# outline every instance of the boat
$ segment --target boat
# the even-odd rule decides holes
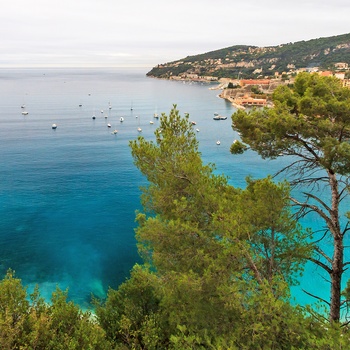
[[[213,119],[216,120],[225,120],[228,118],[226,116],[222,116],[217,113],[214,113],[214,115]]]
[[[28,112],[26,111],[22,111],[22,115],[28,115]]]
[[[140,126],[140,117],[139,119],[137,115],[136,118],[138,118],[138,126],[137,130],[138,132],[142,132],[142,130]]]
[[[123,122],[124,120],[124,118],[122,117],[120,117],[120,122]]]
[[[94,116],[93,114],[92,119],[96,119],[95,114]]]
[[[111,128],[111,124],[108,123],[107,126],[109,128]]]
[[[192,126],[193,125],[196,125],[196,122],[195,121],[191,121]]]
[[[158,111],[157,113],[157,108],[156,106],[155,111],[153,115],[154,118],[157,119],[159,118]]]
[[[154,123],[151,119],[150,124],[154,124]]]
[[[200,131],[197,127],[196,131],[199,132]]]
[[[52,129],[57,129],[57,124],[53,123],[55,124],[52,124]]]
[[[24,109],[25,108],[25,104],[21,105],[21,108]]]
[[[114,135],[118,133],[118,130],[116,128],[112,133],[113,135],[114,133]]]
[[[222,144],[221,143],[219,140],[215,143],[218,145]]]

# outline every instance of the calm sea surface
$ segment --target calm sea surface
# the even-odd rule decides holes
[[[115,288],[124,281],[133,265],[140,260],[137,254],[134,236],[135,210],[140,209],[139,188],[145,181],[133,163],[128,143],[139,135],[137,128],[141,127],[143,136],[148,139],[155,139],[153,133],[159,122],[152,117],[154,113],[168,113],[175,103],[182,114],[189,113],[190,119],[196,121],[197,135],[204,162],[216,163],[217,172],[227,175],[234,186],[244,186],[247,174],[257,178],[270,174],[283,166],[283,161],[262,161],[258,156],[251,152],[241,156],[232,156],[229,151],[230,144],[238,136],[232,131],[230,117],[235,110],[229,103],[217,97],[219,91],[208,89],[213,85],[176,82],[146,78],[146,69],[0,69],[0,162],[0,272],[2,277],[10,267],[29,289],[38,283],[42,295],[48,299],[57,285],[62,289],[69,288],[69,297],[84,307],[88,305],[92,293],[100,297],[104,296],[109,286]],[[328,288],[315,273],[314,267],[308,267],[300,288],[294,289],[294,294],[301,303],[311,301],[299,291],[303,288],[320,291],[327,297]],[[215,111],[229,118],[223,121],[212,120]],[[59,125],[55,131],[51,127],[53,122]],[[117,136],[110,133],[115,129],[119,129]],[[217,140],[221,140],[221,146],[216,145]],[[22,111],[27,111],[29,115],[22,115]],[[122,115],[125,122],[119,122]]]

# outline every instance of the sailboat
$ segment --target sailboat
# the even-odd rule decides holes
[[[21,109],[25,109],[26,108],[25,99],[24,97],[24,101],[22,105],[21,104]],[[27,95],[26,93],[25,95]]]
[[[140,119],[137,115],[136,118],[138,118],[138,126],[137,130],[138,132],[142,132],[142,130],[140,126]]]
[[[153,115],[154,118],[158,119],[159,117],[157,110],[157,106],[155,109],[155,111]]]

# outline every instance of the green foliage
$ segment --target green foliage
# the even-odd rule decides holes
[[[249,179],[247,190],[238,190],[229,185],[225,177],[213,174],[214,166],[202,164],[197,142],[188,115],[181,117],[175,105],[168,116],[163,115],[156,133],[156,141],[147,141],[142,137],[130,142],[135,163],[150,182],[148,187],[143,189],[142,202],[146,212],[137,214],[139,226],[136,232],[140,254],[152,268],[145,270],[138,266],[130,278],[118,291],[110,291],[107,301],[98,308],[97,314],[105,329],[113,325],[113,331],[106,331],[112,339],[140,349],[145,344],[144,321],[159,347],[169,344],[169,349],[202,348],[259,348],[268,338],[273,346],[281,342],[298,344],[290,337],[292,325],[275,328],[278,323],[294,317],[303,323],[303,315],[286,303],[289,295],[286,283],[297,283],[295,277],[300,273],[303,260],[298,254],[306,256],[309,248],[305,241],[305,234],[293,220],[288,208],[289,189],[287,184],[274,184],[271,179],[256,181]],[[139,302],[144,306],[153,300],[154,307],[146,313],[144,307],[138,308]],[[148,302],[142,298],[140,292],[146,290],[145,283],[149,285],[151,293],[145,292]],[[280,310],[272,317],[266,317],[274,307]],[[251,333],[252,322],[256,323],[257,329]],[[257,316],[256,311],[261,308],[261,316]],[[256,334],[255,339],[251,341],[251,334]],[[114,324],[110,319],[119,320]]]
[[[29,298],[19,279],[15,278],[13,271],[9,270],[4,278],[0,283],[0,347],[5,350],[10,349],[51,349],[55,350],[64,349],[95,349],[104,350],[111,349],[110,345],[105,339],[103,330],[93,321],[90,313],[84,313],[76,306],[72,302],[66,303],[67,293],[61,291],[57,289],[52,298],[52,304],[46,304],[40,296],[37,287]]]
[[[161,285],[156,276],[152,274],[146,266],[135,265],[131,273],[131,277],[119,287],[117,291],[110,289],[105,303],[95,301],[97,319],[105,331],[108,339],[112,342],[119,344],[125,344],[129,348],[136,349],[147,348],[156,349],[164,347],[164,339],[166,336],[165,326],[160,333],[159,318],[159,313],[160,293]],[[155,347],[151,344],[160,344]]]
[[[248,147],[238,140],[234,140],[230,147],[230,152],[233,154],[243,154],[248,148]]]
[[[239,111],[233,115],[233,129],[241,132],[243,142],[249,144],[250,148],[257,152],[264,158],[275,158],[282,155],[298,155],[302,152],[301,157],[307,161],[307,154],[310,153],[317,163],[312,164],[344,175],[349,172],[350,158],[349,148],[350,126],[349,112],[350,108],[350,90],[342,87],[340,81],[335,78],[326,78],[320,77],[316,74],[305,74],[298,75],[294,85],[294,92],[285,86],[278,87],[273,94],[273,100],[275,108],[254,111],[250,113]]]
[[[341,293],[341,281],[345,265],[344,256],[345,248],[343,242],[346,236],[348,219],[345,215],[340,219],[341,204],[348,191],[347,185],[350,173],[350,90],[342,86],[340,80],[330,77],[322,77],[317,74],[302,73],[297,76],[293,87],[280,86],[274,91],[273,96],[274,107],[269,109],[255,110],[251,112],[239,111],[232,116],[233,129],[239,132],[243,143],[263,157],[272,159],[282,156],[292,156],[291,163],[281,170],[290,176],[292,186],[304,186],[302,190],[305,197],[303,202],[294,198],[291,199],[299,211],[299,215],[303,216],[310,212],[316,213],[328,229],[325,235],[316,235],[314,256],[310,259],[329,274],[332,281],[332,298],[330,304],[330,319],[334,321],[340,321]],[[333,241],[333,252],[327,254],[318,243],[325,237]],[[327,188],[329,195],[320,196],[318,192],[312,190],[316,188]]]
[[[264,93],[259,89],[259,87],[255,85],[254,85],[251,87],[251,91],[253,94],[260,95]]]

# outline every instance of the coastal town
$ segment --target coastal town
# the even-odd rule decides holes
[[[210,84],[212,89],[222,90],[219,97],[229,100],[235,107],[243,109],[250,106],[259,106],[263,107],[271,105],[271,95],[275,88],[282,84],[289,85],[293,84],[295,77],[301,72],[316,73],[325,76],[334,76],[342,81],[344,86],[350,86],[349,56],[350,52],[350,34],[284,44],[276,46],[264,47],[238,45],[183,58],[179,60],[156,65],[146,76],[164,79],[206,83]]]
[[[214,76],[204,76],[194,73],[185,73],[178,76],[172,76],[168,79],[175,80],[212,83],[217,81],[217,85],[210,87],[213,90],[221,90],[220,97],[229,101],[236,109],[244,109],[248,107],[267,107],[271,106],[271,95],[275,88],[280,85],[288,85],[293,84],[295,78],[298,73],[303,72],[316,73],[322,76],[333,76],[341,80],[344,87],[350,87],[350,79],[347,78],[349,72],[349,65],[344,62],[339,62],[334,64],[334,70],[321,70],[317,67],[296,69],[291,65],[289,66],[290,70],[287,72],[275,72],[273,77],[264,77],[253,79],[244,79],[218,78]],[[259,70],[255,73],[262,73]]]

